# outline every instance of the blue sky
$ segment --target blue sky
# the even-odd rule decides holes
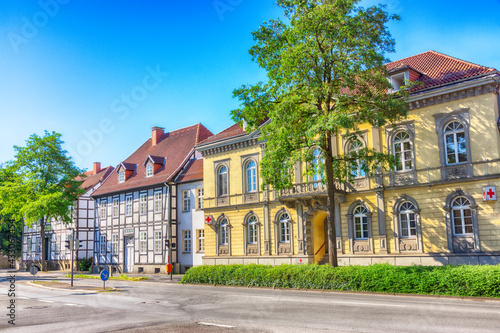
[[[281,13],[271,0],[185,0],[181,1],[153,0],[116,1],[72,0],[18,0],[0,2],[0,139],[0,162],[12,159],[14,155],[13,145],[23,145],[31,133],[42,135],[44,130],[62,132],[65,145],[79,167],[90,168],[95,160],[107,165],[117,165],[150,137],[152,126],[163,126],[168,131],[201,122],[215,134],[233,124],[228,112],[238,106],[238,101],[232,98],[232,90],[244,84],[265,80],[265,73],[251,61],[248,50],[253,44],[251,34],[263,21],[278,17]],[[389,11],[402,15],[402,21],[390,23],[390,30],[396,40],[396,53],[388,55],[392,61],[430,50],[434,50],[479,64],[500,69],[500,24],[497,15],[500,11],[500,0],[464,1],[435,1],[422,0],[380,1],[364,0],[363,5],[386,3]]]

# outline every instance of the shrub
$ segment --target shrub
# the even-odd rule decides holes
[[[80,259],[78,260],[79,270],[80,271],[90,271],[92,265],[92,261],[93,261],[92,257],[88,258],[86,258]]]
[[[209,284],[215,285],[248,286],[306,289],[318,289],[396,293],[490,297],[500,297],[500,266],[415,266],[394,266],[387,264],[378,264],[370,266],[346,266],[334,268],[327,265],[286,265],[274,266],[250,264],[252,265],[231,265],[199,266],[191,268],[182,278],[181,283]]]

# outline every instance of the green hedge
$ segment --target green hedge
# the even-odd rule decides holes
[[[334,268],[327,265],[286,265],[274,266],[250,264],[252,265],[233,265],[199,266],[189,269],[180,282],[185,283],[238,286],[252,286],[303,289],[321,289],[351,291],[362,291],[392,293],[425,294],[482,297],[500,297],[500,265],[492,266],[487,265],[483,266],[394,266],[387,264],[378,264],[370,266],[346,266]]]

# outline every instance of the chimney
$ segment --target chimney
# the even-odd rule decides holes
[[[94,175],[101,171],[101,163],[99,162],[94,162],[93,167],[93,175]]]
[[[164,134],[164,128],[158,127],[152,127],[152,146],[156,146],[163,136]]]

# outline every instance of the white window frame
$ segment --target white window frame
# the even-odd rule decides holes
[[[452,200],[451,205],[451,212],[453,235],[456,236],[469,236],[474,235],[474,225],[472,217],[472,211],[470,207],[471,205],[470,200],[464,196],[458,196]],[[457,226],[461,228],[461,232],[457,234],[456,230]],[[466,227],[471,227],[469,228],[473,230],[470,232],[466,232]],[[456,219],[460,219],[460,225],[456,225]],[[456,202],[460,199],[462,199],[462,203],[460,205]],[[470,219],[470,224],[466,224],[466,218]],[[467,217],[465,214],[465,210],[469,211],[469,215]],[[464,199],[468,203],[464,205],[463,203]]]
[[[100,218],[102,219],[106,219],[107,217],[107,200],[101,200],[100,207]]]
[[[414,166],[413,164],[412,151],[412,142],[411,137],[409,133],[405,131],[398,131],[394,136],[392,144],[393,152],[397,159],[399,164],[396,164],[395,169],[396,172],[401,172],[413,170]],[[405,143],[408,143],[409,145],[408,149],[405,148]],[[400,144],[400,148],[398,150],[396,147],[397,144]],[[399,137],[403,135],[407,137]],[[409,155],[407,159],[407,154]]]
[[[227,218],[223,218],[220,223],[219,230],[219,245],[228,245],[228,240],[229,236],[228,234],[229,222]]]
[[[140,254],[146,254],[147,252],[147,232],[140,232],[140,243],[139,241]]]
[[[358,205],[360,206],[355,207],[353,211],[354,225],[354,239],[359,240],[365,240],[369,239],[369,234],[368,227],[369,229],[368,216],[368,210],[362,205]],[[358,237],[358,225],[359,227],[360,234]]]
[[[197,252],[199,253],[203,253],[205,252],[205,248],[204,241],[205,240],[204,229],[198,229],[196,230],[197,244]]]
[[[445,125],[443,130],[444,142],[445,157],[446,165],[453,165],[467,163],[469,159],[467,152],[467,139],[465,131],[465,127],[462,123],[457,120],[452,120]],[[450,154],[448,154],[448,148],[447,137],[451,136],[453,141],[452,145],[454,148],[454,152],[453,156],[455,157],[455,162],[450,162],[449,158]],[[458,134],[463,134],[463,142],[465,153],[465,160],[460,161],[459,147]],[[456,125],[452,126],[455,128],[453,128],[447,131],[447,128],[453,124],[458,124],[459,128],[456,128]]]
[[[162,252],[162,232],[160,231],[154,231],[154,253],[159,254],[163,253]]]
[[[190,190],[186,190],[182,191],[182,210],[183,212],[187,212],[191,210],[191,209]]]
[[[197,209],[202,210],[204,207],[204,188],[198,188],[197,190],[196,188],[197,194]]]
[[[154,175],[153,168],[153,164],[149,164],[147,165],[146,166],[146,177],[152,177]]]
[[[405,201],[399,205],[398,215],[400,227],[400,238],[417,238],[417,217],[415,211],[415,206],[409,201]],[[407,227],[403,227],[403,220],[406,220]],[[408,206],[411,205],[411,207]],[[413,226],[412,224],[413,221]]]
[[[119,235],[117,234],[112,234],[112,254],[114,255],[118,255],[119,247],[118,248],[119,240]]]
[[[245,189],[247,193],[257,192],[257,163],[252,159],[247,162],[245,166],[246,184],[246,189]]]
[[[106,235],[100,235],[100,252],[101,256],[105,256],[107,252],[106,239]]]
[[[27,247],[27,251],[26,251],[29,256],[32,252],[32,237],[27,237],[27,243],[26,241]]]
[[[113,198],[113,210],[112,215],[115,219],[115,217],[119,217],[119,198]]]
[[[160,191],[155,191],[154,194],[154,212],[157,213],[161,213],[162,211],[162,192]]]
[[[140,196],[140,215],[147,215],[148,210],[148,206],[147,203],[148,197],[147,193],[141,193]]]
[[[351,175],[355,178],[362,178],[366,177],[366,173],[363,169],[364,163],[365,163],[362,159],[358,159],[356,162],[356,169],[352,169],[351,171]],[[365,147],[360,139],[354,139],[349,142],[348,148],[348,152],[357,152]]]
[[[126,202],[125,215],[127,216],[131,216],[133,212],[133,199],[132,195],[127,195],[126,198]]]
[[[279,218],[279,242],[282,243],[290,243],[290,231],[291,233],[290,226],[290,218],[288,214],[289,213],[282,213]]]
[[[187,229],[189,230],[184,230],[182,231],[183,243],[183,253],[191,253],[192,251],[192,245],[191,230]]]
[[[227,196],[229,191],[228,186],[228,168],[226,165],[222,165],[217,168],[217,196]]]
[[[123,183],[125,180],[125,171],[121,171],[117,174],[119,175],[119,180],[118,178],[119,183]]]

